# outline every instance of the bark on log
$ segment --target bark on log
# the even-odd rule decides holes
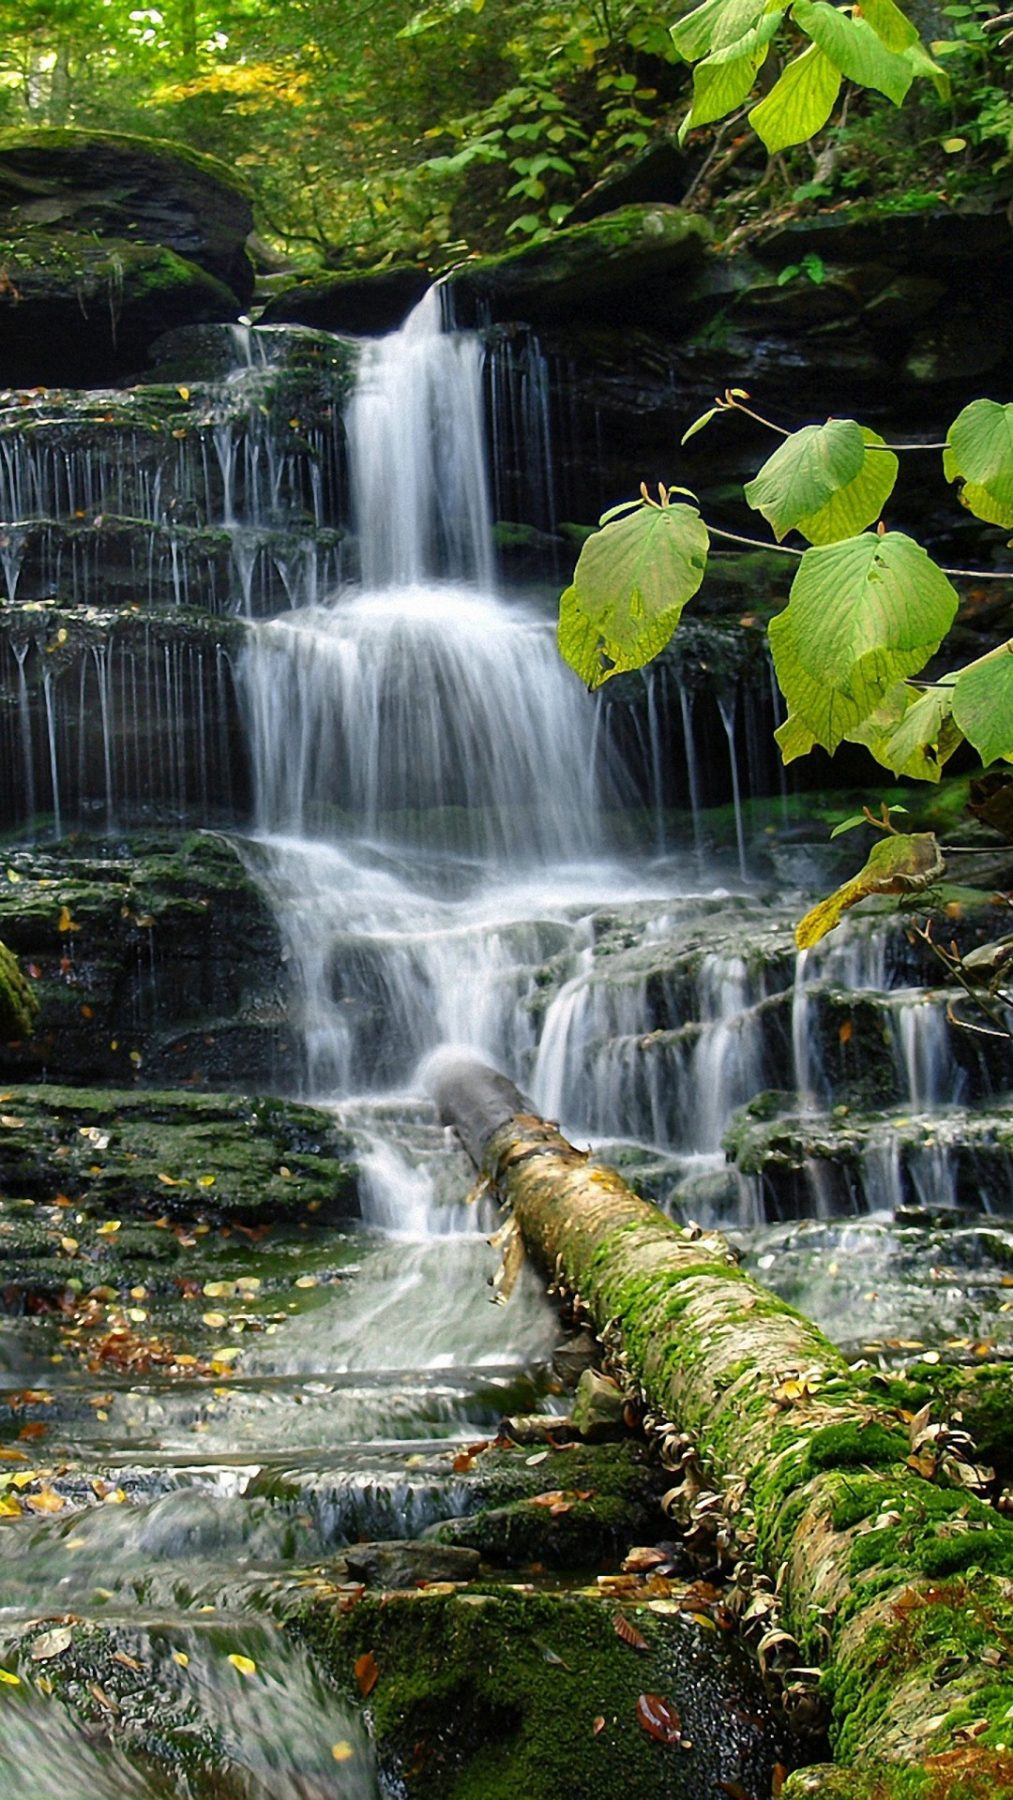
[[[944,1420],[918,1422],[904,1407],[904,1384],[869,1369],[853,1368],[814,1324],[739,1270],[734,1252],[720,1233],[681,1229],[539,1117],[513,1085],[475,1061],[443,1065],[433,1083],[439,1111],[514,1212],[529,1252],[586,1311],[618,1367],[637,1388],[682,1471],[673,1504],[698,1540],[709,1530],[728,1560],[744,1554],[780,1580],[785,1624],[799,1644],[769,1645],[768,1660],[820,1665],[837,1767],[795,1772],[784,1786],[784,1797],[848,1794],[850,1800],[996,1800],[1013,1795],[1013,1524],[964,1486],[974,1452]],[[697,1449],[688,1461],[671,1433],[687,1434]],[[801,1691],[789,1667],[785,1677],[789,1697]],[[722,1492],[721,1509],[702,1496],[709,1488]]]

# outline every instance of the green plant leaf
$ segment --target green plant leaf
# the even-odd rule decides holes
[[[815,746],[816,740],[814,735],[797,716],[790,714],[774,733],[774,737],[780,748],[783,761],[785,765],[801,756],[808,754]]]
[[[708,530],[695,507],[679,505],[660,507],[645,504],[637,511],[615,520],[586,540],[577,563],[572,584],[561,597],[558,640],[562,655],[590,687],[597,687],[616,673],[643,666],[665,647],[678,623],[685,604],[699,588],[705,571],[709,544]]]
[[[759,70],[766,58],[770,43],[783,18],[783,13],[775,12],[767,15],[735,44],[714,50],[695,66],[693,78],[694,98],[691,110],[684,124],[683,132],[718,119],[739,106],[751,90]]]
[[[938,782],[945,764],[963,740],[963,735],[953,720],[953,691],[951,686],[936,686],[918,696],[902,684],[904,703],[900,720],[876,742],[864,739],[874,756],[897,775]]]
[[[777,678],[788,705],[825,749],[832,750],[867,719],[895,683],[919,671],[936,649],[952,622],[959,601],[952,585],[919,545],[902,533],[865,534],[833,544],[813,547],[802,557],[786,609],[771,621],[769,634]]]
[[[768,519],[779,541],[804,517],[818,515],[835,494],[851,485],[861,474],[866,454],[861,428],[852,420],[834,420],[822,426],[806,426],[787,437],[743,490],[748,504]]]
[[[931,55],[920,39],[907,47],[903,53],[910,65],[916,77],[925,77],[931,80],[940,99],[945,102],[950,99],[952,87],[951,79],[942,66]],[[958,51],[963,47],[957,44]],[[938,44],[932,47],[938,49]],[[950,47],[949,40],[946,48]]]
[[[852,480],[840,489],[816,512],[796,520],[796,527],[812,544],[825,544],[858,534],[881,516],[882,509],[893,490],[899,468],[898,458],[892,451],[866,448],[860,470]],[[864,446],[883,446],[884,439],[868,428],[860,427]]]
[[[788,64],[770,92],[748,114],[750,122],[770,154],[810,139],[827,122],[838,95],[842,78],[840,70],[813,44],[799,57]]]
[[[717,416],[726,409],[720,406],[716,406],[709,409],[693,422],[684,433],[680,441],[680,445],[685,445],[690,439],[705,428],[715,416]]]
[[[860,813],[851,815],[836,825],[830,833],[831,841],[863,825],[874,823],[868,816],[868,810]],[[908,809],[901,805],[891,805],[887,809],[890,816],[906,813]]]
[[[935,836],[931,833],[887,835],[875,843],[865,864],[858,874],[810,910],[796,926],[795,937],[798,949],[809,949],[838,924],[843,913],[871,895],[911,893],[922,891],[940,879],[945,872],[945,865]]]
[[[844,76],[861,86],[881,92],[897,106],[902,103],[914,77],[914,70],[906,57],[890,49],[864,17],[845,12],[823,0],[794,0],[792,18]]]
[[[893,0],[862,0],[862,15],[888,49],[900,53],[920,40],[917,28]]]
[[[1003,525],[1013,524],[1013,404],[1002,405],[984,398],[972,402],[961,411],[947,433],[947,450],[944,455],[944,471],[948,479],[962,479],[965,484],[960,498],[978,517]]]
[[[675,23],[670,29],[670,36],[677,54],[687,62],[694,63],[714,50],[731,45],[753,28],[766,10],[768,0],[705,0]]]
[[[1013,755],[1013,639],[964,669],[957,676],[953,689],[953,715],[961,730],[977,751],[985,764]]]

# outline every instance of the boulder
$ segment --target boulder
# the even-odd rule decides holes
[[[247,304],[253,292],[253,269],[243,245],[253,226],[252,208],[243,184],[224,164],[179,144],[116,133],[59,128],[0,132],[0,230],[18,231],[38,229],[162,246],[226,285],[241,305]]]
[[[285,288],[265,305],[258,321],[263,324],[296,324],[360,336],[383,335],[396,330],[432,283],[428,272],[412,264],[368,273],[344,272],[320,275]]]
[[[171,327],[234,318],[239,307],[235,296],[222,279],[170,248],[146,242],[52,230],[12,228],[9,220],[0,220],[0,320],[0,385],[10,387],[96,386],[117,381],[143,367],[150,344]]]
[[[489,315],[496,320],[523,320],[534,323],[569,320],[576,316],[612,323],[644,316],[644,284],[667,284],[699,266],[710,237],[710,227],[704,218],[661,203],[625,206],[587,223],[563,230],[535,244],[465,264],[447,278],[461,319]]]

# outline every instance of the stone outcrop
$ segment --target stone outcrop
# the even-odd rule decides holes
[[[236,318],[253,294],[253,270],[243,246],[253,224],[249,199],[238,180],[223,166],[182,146],[120,134],[67,129],[0,132],[0,306],[3,316],[0,382],[14,386],[86,385],[114,381],[143,368],[150,343],[173,326]]]

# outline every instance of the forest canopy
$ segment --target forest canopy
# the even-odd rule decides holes
[[[595,190],[654,156],[666,197],[716,214],[720,230],[741,230],[774,211],[862,203],[903,210],[949,202],[995,205],[1009,196],[1013,163],[1013,110],[993,3],[922,7],[918,17],[927,61],[902,107],[888,80],[869,87],[849,85],[819,142],[769,150],[747,126],[747,112],[799,61],[801,3],[789,13],[768,9],[746,57],[718,49],[693,70],[700,49],[679,22],[700,9],[648,0],[595,0],[566,8],[527,0],[438,0],[420,9],[410,0],[227,0],[211,7],[192,0],[142,7],[116,0],[0,0],[0,127],[71,124],[163,136],[218,155],[246,176],[263,236],[274,249],[312,265],[415,260],[437,270],[470,253],[526,240],[581,216]]]

